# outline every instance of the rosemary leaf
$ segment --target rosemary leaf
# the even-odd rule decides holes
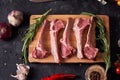
[[[33,39],[36,34],[37,31],[41,25],[42,25],[48,14],[51,10],[50,8],[48,11],[43,14],[43,15],[39,17],[34,19],[36,21],[32,24],[30,24],[30,26],[28,30],[23,39],[23,43],[24,41],[22,49],[24,59],[24,63],[27,64],[28,63],[27,54],[27,50],[29,46],[29,45]]]
[[[101,46],[98,48],[100,48],[104,51],[105,55],[104,53],[104,59],[106,66],[106,74],[108,70],[109,69],[111,64],[110,59],[110,53],[109,46],[106,35],[105,30],[105,26],[103,21],[101,20],[103,19],[101,19],[95,15],[91,13],[86,12],[82,12],[81,14],[91,16],[93,16],[98,29],[98,33],[96,37],[97,37],[97,40],[99,40],[101,44],[102,45],[98,45]]]

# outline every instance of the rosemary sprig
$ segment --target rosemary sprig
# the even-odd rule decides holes
[[[50,8],[48,11],[43,14],[43,15],[39,17],[34,19],[36,21],[32,24],[30,24],[30,26],[28,30],[23,39],[24,43],[22,49],[24,60],[25,64],[29,63],[28,62],[27,55],[27,50],[29,46],[29,45],[33,39],[36,34],[37,31],[40,26],[42,25],[48,14],[51,10]]]
[[[111,64],[110,59],[110,53],[109,46],[106,35],[105,31],[105,27],[104,23],[100,18],[95,15],[91,13],[86,12],[82,12],[81,14],[86,15],[93,16],[98,29],[98,33],[96,37],[97,37],[97,40],[99,40],[101,44],[101,47],[98,47],[102,49],[100,50],[103,50],[105,52],[104,59],[106,66],[106,73],[110,67]]]

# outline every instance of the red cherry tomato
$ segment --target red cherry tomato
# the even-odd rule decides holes
[[[114,66],[117,67],[115,68],[120,67],[120,63],[117,59],[117,61],[115,61]]]
[[[120,67],[119,67],[117,68],[116,69],[116,74],[120,75]]]

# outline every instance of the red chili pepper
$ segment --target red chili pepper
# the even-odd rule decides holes
[[[42,78],[41,80],[75,80],[76,76],[77,75],[71,74],[53,74],[55,75],[50,75],[52,76]]]

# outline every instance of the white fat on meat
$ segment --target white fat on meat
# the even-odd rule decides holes
[[[92,27],[93,21],[93,17],[91,17],[90,22],[90,24],[87,35],[87,40],[84,47],[84,54],[86,58],[91,59],[95,59],[96,55],[97,57],[98,52],[98,48],[95,48],[93,45],[92,40],[91,42],[92,38],[92,35],[91,37],[92,31],[92,29],[93,25]]]
[[[63,20],[57,19],[53,20],[52,20],[50,24],[50,38],[51,48],[51,52],[53,56],[56,63],[59,63],[60,61],[60,55],[58,49],[58,42],[57,44],[58,38],[58,33],[61,29],[65,27],[63,22],[61,21]]]
[[[77,52],[77,57],[80,59],[84,58],[83,53],[83,47],[82,40],[85,28],[89,26],[90,23],[88,18],[76,18],[74,23],[73,30],[76,38]]]
[[[46,29],[49,25],[49,21],[45,20],[43,26],[42,26],[40,35],[39,40],[36,47],[35,48],[32,52],[32,57],[34,58],[38,58],[38,59],[46,57],[51,54],[50,53],[50,52],[45,49],[43,43],[44,37],[43,39],[45,32]]]
[[[61,50],[62,58],[67,58],[73,55],[76,51],[77,50],[73,48],[70,44],[70,39],[69,41],[70,34],[69,36],[70,32],[70,28],[71,29],[73,25],[72,26],[73,20],[72,18],[68,18],[67,21],[67,23],[65,29],[63,33],[63,36],[60,40],[61,46]]]

